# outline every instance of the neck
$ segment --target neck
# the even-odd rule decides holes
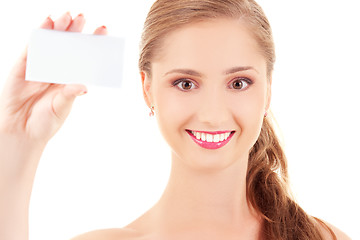
[[[225,168],[214,170],[195,169],[186,164],[173,153],[172,156],[172,165],[171,172],[168,184],[163,194],[158,202],[146,213],[127,227],[138,231],[145,235],[150,234],[152,237],[155,232],[158,239],[198,239],[206,236],[206,239],[240,239],[259,239],[261,230],[261,219],[252,208],[248,204],[246,196],[246,179],[247,165],[248,161],[247,156],[235,162],[231,165]],[[158,236],[167,236],[162,238]]]
[[[174,228],[179,229],[179,226],[189,225],[189,219],[191,219],[191,225],[200,228],[211,228],[215,225],[217,229],[222,226],[227,229],[239,229],[239,226],[246,225],[249,221],[254,219],[255,215],[248,203],[246,197],[246,188],[247,156],[242,159],[223,169],[208,171],[200,170],[192,168],[187,165],[173,153],[172,158],[172,168],[168,184],[161,198],[154,208],[158,214],[157,215],[162,225],[167,225],[169,229]]]

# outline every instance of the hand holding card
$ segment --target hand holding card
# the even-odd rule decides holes
[[[61,48],[56,44],[61,44],[58,38],[55,42],[47,42],[45,47],[38,46],[34,47],[38,41],[30,43],[29,49],[24,51],[22,55],[12,69],[6,83],[0,96],[0,133],[6,133],[24,139],[28,139],[34,142],[46,143],[57,131],[61,126],[70,112],[73,102],[77,96],[84,95],[87,91],[86,85],[81,84],[54,84],[55,78],[62,71],[52,72],[48,70],[54,65],[68,74],[74,73],[73,69],[77,70],[81,67],[69,67],[69,69],[51,59],[42,59],[38,57],[40,52],[44,49],[51,52],[54,51],[49,48]],[[58,19],[54,21],[49,17],[43,23],[39,32],[50,34],[47,36],[63,36],[63,34],[80,34],[85,23],[84,15],[80,14],[73,19],[68,12]],[[95,30],[93,37],[96,37],[104,39],[107,32],[105,27],[100,27]],[[77,56],[69,56],[69,51],[63,53],[68,55],[66,61],[72,61]],[[32,74],[31,81],[25,81],[25,75],[26,69],[28,74]],[[84,83],[71,77],[69,83]],[[39,76],[44,77],[43,70],[50,79],[39,78]],[[96,68],[98,66],[93,66],[90,68]],[[74,61],[73,64],[79,64]],[[91,44],[86,47],[90,48]],[[39,64],[41,61],[44,65]],[[92,69],[87,70],[94,72]],[[41,37],[45,35],[37,35]]]
[[[27,61],[27,48],[12,69],[0,96],[0,191],[0,195],[5,197],[0,200],[0,239],[28,239],[28,210],[33,181],[40,157],[48,141],[58,130],[62,125],[70,112],[73,103],[76,97],[82,95],[88,91],[83,84],[60,84],[25,81],[25,73]],[[66,13],[54,22],[49,16],[40,27],[54,32],[64,31],[75,32],[81,32],[85,22],[84,16],[80,14],[73,19],[70,14]],[[95,30],[96,35],[106,35],[106,29],[100,27]],[[54,48],[59,47],[49,42],[47,44]],[[30,56],[30,65],[40,60],[32,61]],[[46,70],[47,66],[43,66],[40,70]],[[37,52],[28,48],[33,53]]]

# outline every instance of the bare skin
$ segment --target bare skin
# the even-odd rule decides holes
[[[261,219],[247,203],[245,187],[247,156],[249,150],[256,140],[262,123],[264,114],[269,107],[271,94],[270,83],[266,77],[266,65],[255,42],[245,28],[238,21],[222,20],[192,25],[176,31],[168,36],[160,56],[153,63],[153,78],[149,79],[146,73],[142,73],[143,88],[145,100],[149,106],[154,105],[157,119],[161,130],[172,150],[172,168],[168,185],[158,203],[138,219],[121,229],[108,229],[95,231],[73,238],[73,240],[116,239],[165,239],[261,239]],[[0,239],[28,240],[28,225],[27,218],[29,203],[33,181],[39,160],[48,140],[57,132],[70,112],[72,103],[76,97],[87,92],[84,85],[61,85],[25,82],[24,77],[26,58],[26,50],[12,70],[0,100],[0,195],[7,198],[0,198]],[[235,134],[228,144],[217,150],[204,149],[194,143],[185,129],[200,131],[234,130]],[[82,15],[72,19],[68,13],[54,22],[49,18],[42,24],[41,28],[81,32],[85,21]],[[233,81],[248,78],[254,82],[240,89],[233,89]],[[174,86],[173,81],[183,79],[193,83],[192,88],[186,91],[180,89],[181,84]],[[193,70],[200,74],[169,72],[180,67]],[[228,71],[240,65],[253,67],[246,70]],[[94,34],[106,34],[106,28],[97,28]],[[334,228],[339,239],[349,239],[342,233]],[[208,39],[205,45],[202,39]]]
[[[158,122],[162,133],[172,149],[172,168],[168,185],[161,199],[151,210],[138,220],[128,226],[129,228],[142,229],[146,232],[152,232],[161,238],[184,239],[198,239],[202,236],[208,239],[260,239],[261,218],[255,214],[247,203],[245,186],[248,152],[258,137],[264,115],[269,105],[270,97],[270,87],[266,77],[266,64],[255,42],[237,21],[217,20],[212,22],[194,24],[175,31],[167,37],[161,52],[152,65],[152,80],[143,72],[144,95],[149,106],[154,104]],[[200,147],[188,136],[187,129],[198,131],[236,131],[229,143],[220,149],[211,150]],[[187,79],[191,89],[183,91],[181,84],[175,87],[171,84],[178,79]],[[234,89],[232,83],[248,78],[254,81],[252,85],[242,82],[243,89]],[[253,69],[228,71],[232,68],[249,66]],[[178,71],[179,68],[192,70],[198,74]]]
[[[0,197],[0,239],[28,239],[28,208],[34,177],[39,160],[48,140],[54,135],[63,124],[71,109],[72,104],[76,97],[86,93],[86,87],[82,85],[64,85],[29,82],[25,81],[26,58],[27,54],[26,49],[13,68],[8,78],[0,98]],[[73,19],[69,14],[65,14],[54,22],[48,17],[41,26],[41,28],[75,32],[81,32],[85,22],[84,16],[80,15]],[[106,34],[106,29],[100,27],[95,30],[95,34]]]
[[[76,240],[109,239],[155,239],[159,240],[172,239],[246,239],[264,239],[261,235],[261,219],[247,203],[245,187],[248,151],[256,139],[263,117],[270,104],[270,83],[266,76],[266,65],[255,42],[244,27],[238,21],[216,20],[217,21],[194,24],[175,31],[167,37],[159,57],[152,64],[152,79],[142,72],[144,97],[149,107],[154,105],[159,126],[172,151],[172,168],[168,184],[160,200],[146,213],[123,229],[100,230],[79,236]],[[213,150],[201,148],[190,139],[184,129],[215,131],[231,129],[236,131],[234,137],[223,149]],[[255,82],[246,88],[235,90],[228,87],[233,80],[246,77],[251,79]],[[173,80],[184,79],[191,82],[189,91],[172,86]],[[253,67],[253,69],[226,74],[224,72],[240,65]],[[340,232],[336,230],[339,239],[348,239]],[[180,68],[193,71],[173,71]],[[324,230],[324,235],[331,239],[330,235]],[[236,146],[244,146],[245,149],[240,149]],[[206,44],[202,39],[207,39]]]

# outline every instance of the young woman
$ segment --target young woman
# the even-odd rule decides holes
[[[139,64],[145,100],[150,109],[151,115],[155,115],[162,133],[172,150],[172,167],[168,184],[160,200],[142,216],[122,229],[101,230],[78,236],[74,240],[101,239],[293,239],[349,239],[344,233],[305,213],[290,196],[287,181],[287,161],[267,116],[271,98],[271,79],[275,56],[271,28],[261,8],[252,0],[158,0],[152,7],[146,20],[142,38]],[[26,50],[11,73],[0,99],[0,195],[0,239],[27,239],[27,213],[32,185],[39,159],[48,141],[62,125],[70,111],[72,103],[76,97],[86,93],[85,85],[62,85],[24,82]],[[80,15],[73,19],[68,13],[53,22],[49,17],[43,24],[41,28],[81,32],[85,19]],[[94,34],[106,34],[106,28],[97,28]]]

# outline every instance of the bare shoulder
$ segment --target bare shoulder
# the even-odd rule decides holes
[[[337,238],[337,240],[351,240],[351,238],[339,229],[336,227],[332,225],[327,223],[330,228],[334,233]],[[331,239],[330,237],[329,239]]]
[[[138,239],[139,235],[136,231],[126,228],[114,228],[112,229],[105,229],[92,231],[82,234],[71,239],[72,240],[133,240]]]
[[[330,229],[335,235],[337,240],[351,240],[351,238],[342,231],[336,227],[326,222],[324,222],[320,220],[318,223],[321,231],[326,240],[332,240],[334,239],[333,236],[329,230]]]

